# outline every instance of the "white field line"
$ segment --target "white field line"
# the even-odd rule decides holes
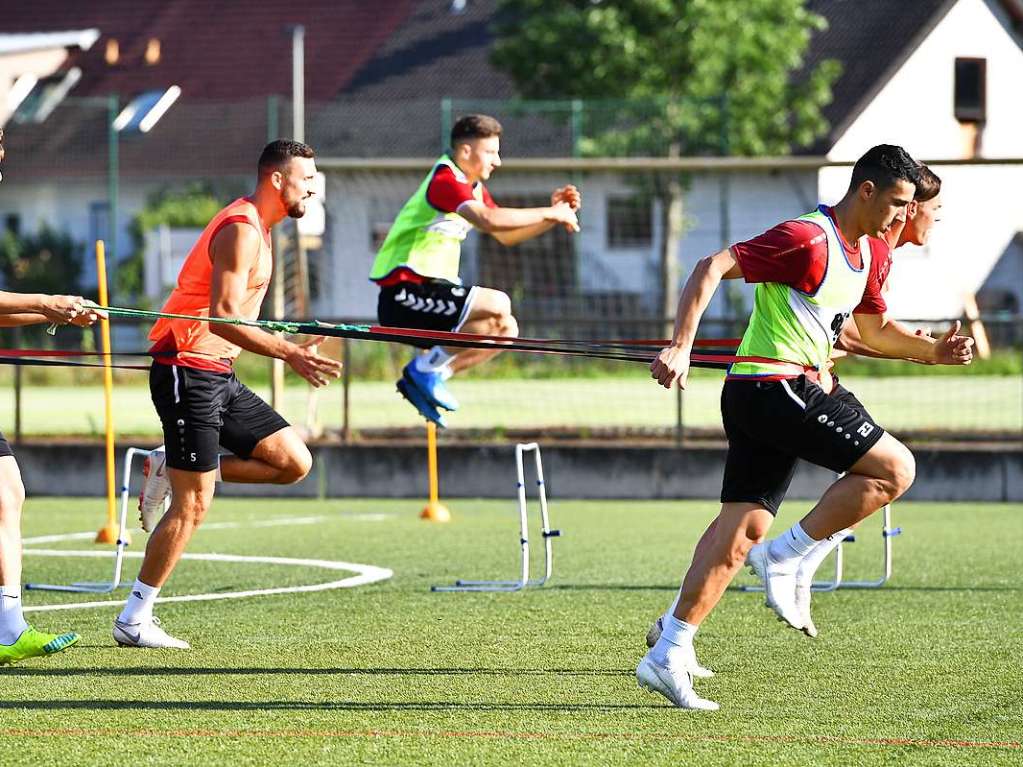
[[[158,603],[209,601],[284,594],[317,592],[365,585],[385,580],[393,576],[393,570],[376,566],[338,561],[281,557],[193,553],[184,553],[182,559],[247,564],[265,564],[298,567],[315,567],[335,571],[341,570],[357,573],[352,576],[338,580],[315,584],[167,597],[156,598]],[[203,529],[247,527],[264,527],[289,524],[313,524],[320,521],[323,517],[299,517],[248,523],[223,522],[205,525]],[[100,608],[123,603],[123,599],[95,601],[26,607],[24,612],[41,612],[63,610]],[[25,549],[24,554],[54,557],[109,558],[113,555],[108,551],[89,550],[85,551],[50,549]],[[70,533],[62,535],[44,536],[24,540],[25,544],[92,538],[96,533]],[[124,558],[141,559],[145,553],[124,551]]]
[[[308,517],[288,517],[248,522],[214,522],[201,524],[199,531],[218,529],[231,529],[245,527],[270,527],[292,525],[307,525],[316,524],[328,518],[321,516],[310,516]],[[70,540],[87,540],[95,538],[96,532],[78,532],[33,537],[23,539],[23,545],[60,542]],[[139,532],[137,528],[132,532]]]

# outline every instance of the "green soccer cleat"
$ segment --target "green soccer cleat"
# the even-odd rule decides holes
[[[15,643],[8,645],[0,645],[0,665],[14,663],[29,658],[49,655],[59,652],[76,643],[81,639],[77,633],[70,632],[57,635],[41,632],[30,626],[18,637]]]

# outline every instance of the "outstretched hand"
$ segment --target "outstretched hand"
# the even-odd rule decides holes
[[[968,365],[972,362],[974,339],[970,337],[958,335],[961,327],[961,322],[956,320],[949,329],[933,346],[934,360],[937,364],[958,365]]]
[[[313,386],[318,387],[326,385],[332,380],[340,377],[342,369],[342,363],[317,353],[316,346],[326,339],[322,336],[315,336],[296,344],[291,352],[285,359],[291,368]]]
[[[107,314],[91,302],[80,296],[62,295],[46,296],[42,308],[42,313],[52,324],[73,324],[80,327],[90,326],[100,319],[106,318]]]

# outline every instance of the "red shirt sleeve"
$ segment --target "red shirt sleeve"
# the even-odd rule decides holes
[[[892,263],[890,246],[883,240],[869,237],[869,242],[871,250],[871,262],[863,297],[860,303],[854,310],[853,314],[884,314],[887,310],[887,306],[883,296],[883,287],[888,277]]]
[[[457,211],[458,206],[467,201],[475,199],[472,185],[458,180],[451,168],[441,165],[436,169],[427,189],[426,195],[428,204],[443,213],[452,213]]]
[[[473,185],[465,182],[459,181],[450,167],[440,165],[435,171],[426,192],[427,201],[432,207],[443,213],[452,213],[457,212],[458,207],[468,201],[476,199],[473,190]],[[486,188],[481,185],[483,202],[488,207],[497,207]]]
[[[827,270],[828,250],[826,235],[819,226],[809,221],[785,221],[751,240],[734,244],[731,248],[747,283],[770,282],[785,284],[805,293],[814,294],[819,287]]]

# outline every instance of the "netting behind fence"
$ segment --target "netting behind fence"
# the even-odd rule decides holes
[[[284,310],[289,315],[375,320],[377,288],[367,279],[373,259],[395,216],[439,154],[452,119],[463,111],[489,111],[504,122],[506,163],[487,185],[500,205],[544,206],[553,187],[572,182],[583,191],[580,234],[555,230],[512,249],[475,233],[463,244],[462,278],[508,292],[524,336],[582,339],[663,337],[667,333],[663,294],[676,295],[679,285],[663,285],[668,182],[678,180],[683,188],[683,235],[674,256],[683,280],[699,258],[813,208],[820,195],[830,202],[846,180],[847,168],[821,168],[801,160],[753,161],[732,170],[680,170],[650,162],[636,170],[612,158],[579,160],[596,150],[629,153],[611,139],[630,136],[665,104],[447,102],[412,98],[308,105],[306,134],[326,172],[326,232],[308,242],[301,261],[291,223],[280,226],[278,273],[285,275]],[[158,195],[180,194],[185,201],[197,185],[223,203],[251,188],[253,165],[265,140],[290,133],[291,105],[285,98],[233,104],[177,104],[148,135],[122,136],[111,146],[108,101],[68,101],[40,125],[9,125],[0,214],[10,235],[1,266],[10,289],[90,292],[95,283],[90,242],[102,237],[109,243],[111,282],[146,264],[166,265],[160,235],[138,242],[131,227]],[[927,369],[892,362],[841,364],[842,375],[883,424],[902,432],[1019,437],[1023,419],[1023,327],[1023,247],[1018,209],[974,190],[1020,187],[1022,165],[938,165],[931,166],[945,179],[943,218],[927,247],[899,250],[893,271],[891,305],[912,307],[902,318],[922,320],[935,329],[962,313],[964,292],[976,297],[994,356],[963,371]],[[583,435],[632,434],[669,437],[684,432],[721,434],[717,402],[721,375],[700,372],[682,397],[654,386],[641,364],[504,355],[451,383],[463,407],[449,418],[454,432],[500,435],[516,429]],[[351,343],[347,391],[332,385],[311,409],[305,386],[290,378],[282,407],[291,420],[363,436],[418,429],[422,419],[394,392],[394,382],[412,351],[375,343]],[[25,370],[19,412],[23,434],[99,433],[100,392],[92,373]],[[751,287],[731,281],[718,289],[701,329],[706,336],[737,336],[751,307]],[[143,374],[118,375],[119,432],[157,434]],[[12,370],[0,368],[0,410],[16,421]],[[158,307],[168,286],[166,279],[146,294],[120,291],[118,301]],[[263,394],[269,391],[264,360],[241,362],[242,376]],[[61,258],[80,259],[81,270],[30,268],[59,245]],[[144,349],[144,334],[120,324],[114,332],[115,349]],[[683,136],[682,154],[708,155],[724,148]],[[36,236],[44,221],[67,235],[67,242],[43,241]],[[53,342],[46,337],[5,333],[4,345]],[[663,134],[646,151],[663,154],[670,149]],[[57,343],[80,344],[76,331],[61,331]],[[34,273],[50,279],[37,284],[18,279]],[[31,253],[10,245],[12,239],[33,244]],[[359,154],[372,161],[331,161]],[[974,221],[986,221],[980,239]],[[528,167],[515,159],[534,158]]]

